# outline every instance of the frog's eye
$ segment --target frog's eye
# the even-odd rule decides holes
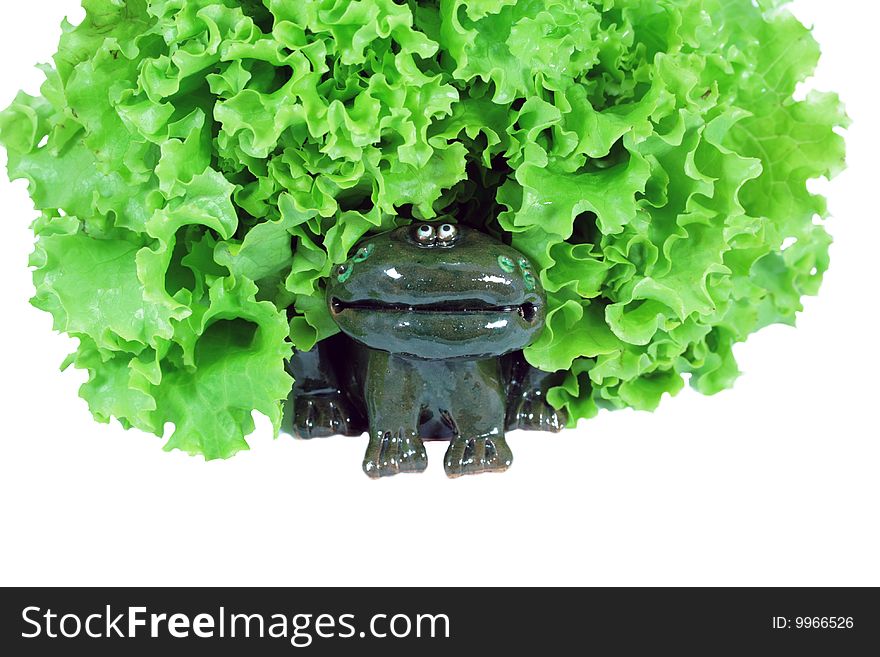
[[[449,242],[457,237],[458,233],[456,226],[448,223],[444,223],[439,228],[437,234],[439,240],[445,242]]]
[[[433,226],[426,224],[422,224],[415,230],[416,238],[421,244],[430,244],[435,238],[434,230]]]

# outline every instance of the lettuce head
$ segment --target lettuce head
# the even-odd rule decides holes
[[[813,72],[820,51],[808,31],[776,0],[82,0],[87,15],[79,25],[67,23],[39,96],[20,94],[0,116],[0,141],[6,148],[10,178],[26,180],[36,208],[33,305],[52,314],[56,328],[80,340],[66,364],[89,370],[81,392],[95,417],[162,435],[167,422],[176,427],[165,447],[220,459],[246,448],[254,410],[266,415],[278,430],[291,381],[283,365],[295,349],[306,350],[336,331],[323,302],[324,278],[361,237],[412,221],[447,215],[506,240],[537,262],[550,303],[546,329],[525,355],[537,367],[566,374],[548,398],[576,421],[608,408],[650,409],[688,382],[710,395],[731,385],[738,373],[730,348],[764,325],[794,322],[803,296],[816,293],[828,264],[825,201],[806,189],[809,179],[832,176],[844,166],[844,113],[836,95],[815,92],[795,100],[796,87]]]

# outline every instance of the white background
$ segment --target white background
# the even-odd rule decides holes
[[[842,93],[854,122],[848,136],[850,169],[832,183],[816,185],[830,195],[833,262],[820,298],[808,299],[797,329],[771,326],[735,350],[744,374],[734,389],[709,399],[687,390],[654,413],[610,412],[561,435],[515,434],[509,439],[517,460],[508,474],[448,481],[442,471],[443,444],[429,444],[429,472],[372,482],[359,471],[366,438],[295,441],[285,436],[274,442],[264,419],[250,440],[253,449],[228,461],[209,462],[162,450],[159,438],[94,422],[76,392],[86,373],[56,369],[76,343],[51,332],[51,318],[27,304],[33,290],[27,266],[33,211],[23,183],[0,182],[0,212],[5,230],[0,245],[0,345],[2,417],[0,464],[0,585],[373,585],[377,584],[784,585],[880,585],[878,510],[880,491],[878,315],[878,180],[877,4],[862,0],[800,0],[793,5],[798,16],[811,25],[826,54],[813,84]],[[62,15],[81,16],[77,0],[5,3],[0,30],[0,106],[6,106],[20,86],[35,93],[42,77],[31,64],[48,60],[56,47]]]

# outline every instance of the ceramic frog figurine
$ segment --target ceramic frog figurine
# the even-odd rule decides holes
[[[421,222],[374,236],[360,243],[350,259],[333,270],[325,293],[331,315],[343,333],[293,357],[289,369],[295,381],[288,405],[288,430],[303,438],[340,434],[359,435],[367,428],[369,441],[362,468],[372,478],[425,470],[428,461],[423,440],[449,440],[443,466],[449,476],[507,470],[513,458],[505,438],[505,429],[560,431],[566,418],[546,402],[546,390],[558,382],[559,376],[538,370],[527,364],[521,350],[535,339],[544,325],[545,297],[530,261],[512,248],[474,229],[443,222]]]

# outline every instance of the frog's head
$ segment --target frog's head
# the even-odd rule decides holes
[[[443,222],[420,222],[372,237],[358,244],[349,260],[333,268],[327,290],[327,299],[332,317],[344,333],[372,348],[428,359],[497,356],[523,348],[535,339],[543,326],[545,314],[545,297],[532,263],[516,250],[474,229]]]

